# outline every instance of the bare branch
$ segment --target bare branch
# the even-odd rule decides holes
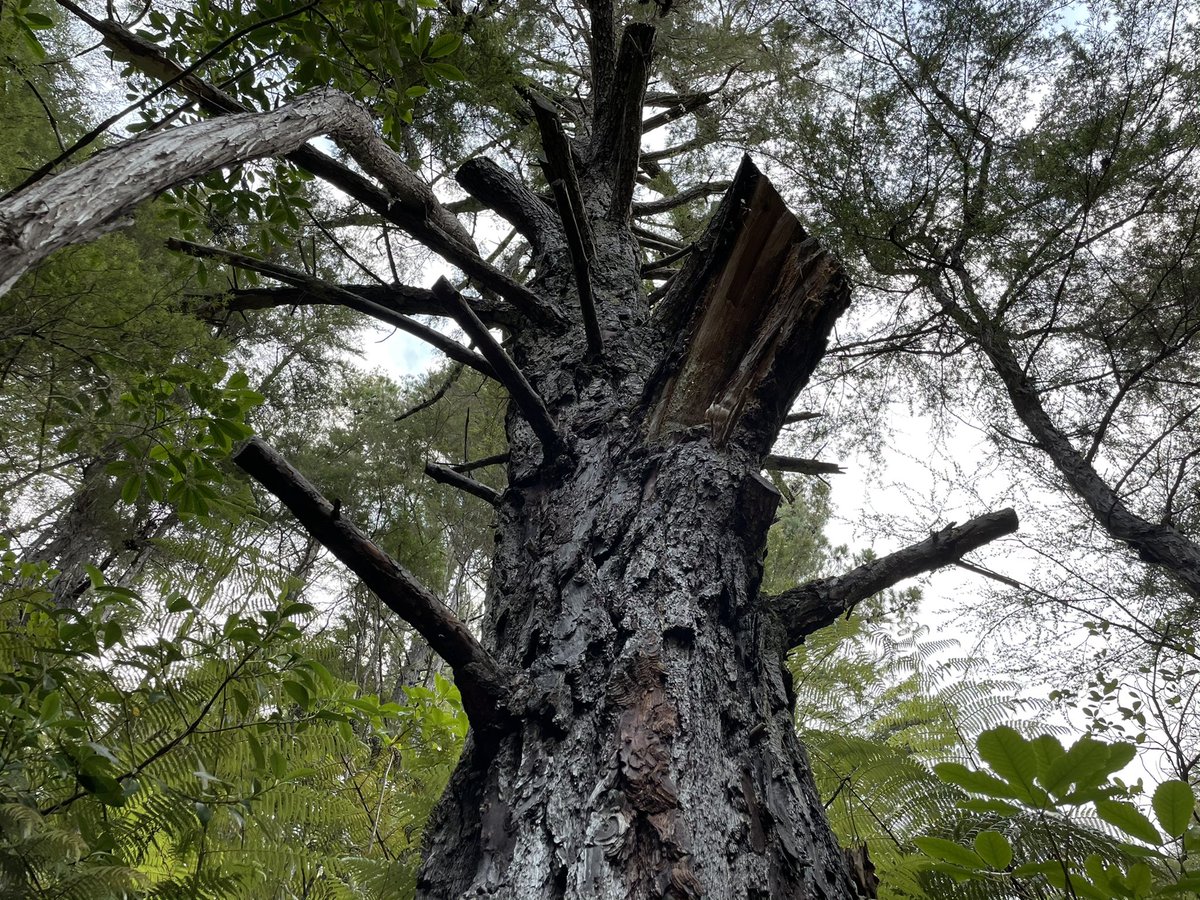
[[[369,173],[385,182],[386,191],[343,164],[310,146],[302,146],[284,158],[330,183],[397,226],[459,268],[480,285],[504,298],[531,321],[546,325],[559,323],[560,317],[540,297],[482,259],[464,228],[433,194],[374,133],[374,126],[363,112],[367,127],[347,136],[344,147]],[[165,56],[162,50],[113,21],[86,16],[84,20],[103,35],[104,43],[118,59],[128,61],[145,74],[164,80],[178,79],[174,89],[195,100],[210,114],[219,115],[249,112],[250,108],[229,94],[192,75]]]
[[[654,116],[647,119],[642,123],[642,134],[647,133],[672,122],[711,103],[716,96],[716,92],[704,92],[697,94],[689,95],[681,99],[679,103]]]
[[[696,184],[672,195],[658,200],[652,201],[635,202],[632,207],[634,217],[646,217],[670,211],[695,200],[717,194],[723,194],[731,185],[731,181],[716,181]]]
[[[571,208],[571,217],[577,222],[586,249],[593,247],[593,239],[583,200],[582,192],[574,162],[574,156],[570,140],[552,103],[536,91],[525,91],[524,95],[531,106],[538,126],[546,159],[545,166],[547,170],[548,181],[560,180],[564,182]]]
[[[438,482],[461,490],[487,502],[493,506],[499,505],[501,495],[498,491],[451,468],[428,461],[425,466],[425,472],[429,477]]]
[[[823,413],[812,411],[803,411],[787,415],[783,421],[783,425],[790,425],[822,417]]]
[[[960,526],[950,525],[921,542],[861,565],[843,575],[814,581],[765,600],[779,617],[785,629],[788,648],[801,643],[805,637],[833,622],[838,616],[851,610],[855,604],[904,580],[958,561],[962,556],[998,538],[1016,531],[1018,526],[1017,514],[1010,508],[977,517]]]
[[[846,471],[839,464],[813,459],[792,457],[777,455],[768,455],[763,460],[762,465],[764,469],[793,473],[812,475],[833,474],[842,474]]]
[[[507,452],[505,452],[458,464],[453,464],[448,467],[454,470],[454,471],[464,473],[488,466],[504,464],[509,462],[510,456]]]
[[[452,359],[475,369],[488,377],[496,378],[495,372],[485,359],[446,335],[346,289],[323,281],[302,271],[219,248],[170,238],[166,244],[172,249],[195,256],[218,259],[232,265],[262,274],[302,288],[317,302],[343,306],[371,316],[423,340],[440,350]],[[450,311],[443,308],[440,315],[449,315]]]
[[[385,604],[424,637],[431,647],[451,666],[470,721],[476,730],[502,726],[509,717],[508,709],[514,690],[512,675],[502,669],[461,620],[446,605],[353,524],[273,448],[257,437],[249,439],[233,456],[234,462],[277,498],[294,514],[304,528],[352,570]]]
[[[591,261],[594,250],[584,237],[586,222],[582,222],[576,217],[566,184],[562,179],[556,179],[551,185],[560,214],[574,273],[585,331],[589,356],[599,359],[603,354],[603,345],[596,312],[595,300],[591,280]]]
[[[457,321],[495,370],[495,377],[504,385],[541,442],[546,461],[555,459],[566,450],[566,446],[544,402],[528,382],[524,375],[476,315],[466,300],[443,276],[435,284],[433,290],[436,296],[455,306]]]
[[[562,235],[551,210],[539,196],[494,162],[486,157],[476,157],[463,164],[454,175],[458,184],[485,206],[501,216],[529,241],[535,252],[541,252]]]

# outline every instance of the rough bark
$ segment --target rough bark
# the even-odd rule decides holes
[[[608,227],[602,202],[595,213],[598,312],[633,311],[624,329],[609,328],[603,363],[590,359],[581,316],[565,336],[523,329],[514,336],[511,354],[572,442],[572,454],[545,465],[537,437],[519,414],[510,412],[509,486],[498,506],[497,550],[482,639],[502,664],[525,672],[531,692],[526,715],[514,732],[491,746],[472,739],[430,828],[419,894],[432,899],[474,896],[604,898],[702,897],[850,898],[859,894],[827,825],[792,719],[784,630],[758,593],[765,537],[780,497],[757,471],[792,398],[819,357],[829,326],[845,304],[845,289],[831,260],[819,279],[790,277],[795,256],[809,260],[816,252],[791,217],[747,163],[742,186],[776,222],[750,219],[750,241],[762,232],[780,235],[760,273],[748,243],[739,244],[742,194],[730,194],[723,218],[724,255],[765,292],[747,297],[749,323],[727,331],[719,371],[680,387],[679,371],[689,359],[708,372],[687,348],[718,325],[713,300],[727,271],[720,262],[692,275],[693,301],[667,326],[647,314],[629,232]],[[696,418],[662,428],[664,400],[696,389],[720,396],[734,389],[735,425]],[[538,288],[546,296],[570,292],[574,278],[569,257],[560,253],[540,274]],[[763,322],[782,322],[767,347],[760,339]],[[738,376],[748,358],[753,376]]]
[[[43,179],[0,205],[0,295],[6,292],[24,272],[59,248],[98,237],[121,223],[139,202],[158,195],[172,187],[225,165],[292,152],[314,136],[352,130],[364,126],[374,135],[370,121],[348,96],[332,90],[316,91],[270,113],[233,115],[219,122],[203,122],[180,128],[153,132],[96,155],[84,163],[54,177]]]

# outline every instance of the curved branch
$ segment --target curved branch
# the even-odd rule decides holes
[[[788,647],[797,646],[808,635],[828,625],[859,602],[906,579],[958,561],[963,555],[1018,529],[1018,517],[1011,508],[976,517],[961,526],[951,525],[933,534],[926,540],[859,566],[842,575],[814,581],[764,600],[779,618],[784,626]]]
[[[294,514],[304,528],[358,576],[384,604],[412,626],[451,667],[469,719],[476,730],[502,727],[509,717],[509,707],[515,691],[512,675],[500,666],[464,623],[438,598],[342,515],[339,506],[330,502],[271,446],[256,437],[250,439],[232,456],[235,463],[283,503]]]
[[[347,94],[325,88],[305,95],[285,106],[267,113],[247,113],[146,134],[90,158],[79,166],[37,182],[0,205],[0,295],[26,271],[59,248],[95,238],[113,229],[142,201],[159,195],[172,187],[223,166],[290,153],[314,136],[350,132],[361,126],[364,114]]]
[[[385,184],[386,190],[326,154],[306,145],[283,157],[331,184],[400,228],[457,267],[483,287],[499,295],[530,320],[545,325],[560,324],[561,318],[541,297],[482,259],[461,222],[438,201],[432,192],[374,132],[374,126],[364,112],[360,112],[368,127],[347,135],[343,148],[366,170]],[[88,17],[84,20],[102,35],[105,46],[119,59],[128,62],[147,75],[164,80],[178,79],[174,89],[198,102],[207,113],[220,116],[252,111],[231,95],[186,72],[157,47],[114,21]]]

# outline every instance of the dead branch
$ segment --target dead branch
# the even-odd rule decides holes
[[[340,513],[340,509],[330,502],[271,446],[254,436],[234,454],[233,461],[285,505],[307,531],[357,575],[386,606],[411,625],[452,668],[469,719],[476,730],[498,727],[509,718],[508,707],[514,691],[512,676],[499,665],[460,619],[437,597]]]
[[[475,369],[488,377],[496,378],[495,372],[485,359],[442,333],[339,286],[327,283],[305,272],[224,249],[170,238],[166,244],[170,248],[193,256],[216,259],[303,288],[317,302],[343,306],[371,316],[423,340],[440,350],[452,359]],[[443,307],[441,315],[449,315],[451,311]]]
[[[435,283],[433,290],[436,296],[455,307],[458,322],[496,372],[495,377],[504,385],[541,442],[546,461],[555,459],[566,450],[566,446],[544,402],[529,383],[524,375],[476,315],[466,300],[443,276]]]
[[[603,345],[597,317],[595,301],[591,280],[591,261],[594,251],[584,238],[584,223],[577,218],[565,182],[561,179],[556,179],[551,184],[567,239],[567,244],[577,288],[589,355],[598,359],[603,355]]]
[[[958,561],[962,556],[1018,529],[1018,517],[1012,509],[1005,509],[977,517],[960,526],[950,525],[921,542],[866,563],[842,575],[810,582],[776,596],[763,598],[776,614],[784,625],[788,648],[801,643],[806,636],[828,625],[859,602],[904,580]]]
[[[792,457],[777,455],[768,455],[763,460],[762,465],[764,469],[782,472],[812,475],[835,474],[842,474],[846,471],[839,464],[813,459]]]
[[[732,183],[728,181],[718,181],[697,184],[680,191],[673,195],[652,201],[635,202],[632,207],[634,217],[646,217],[670,211],[693,201],[716,194],[723,194]]]
[[[495,507],[499,504],[501,495],[498,491],[449,467],[427,461],[424,472],[435,481],[455,488],[485,501]]]
[[[504,464],[508,462],[510,458],[509,453],[505,452],[458,464],[453,464],[448,467],[454,470],[454,471],[464,473],[488,466]]]
[[[535,253],[539,253],[561,236],[561,231],[550,208],[539,196],[489,158],[477,157],[466,162],[458,170],[454,179],[481,204],[501,216],[529,241]]]

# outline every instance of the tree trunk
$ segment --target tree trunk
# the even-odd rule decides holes
[[[790,334],[787,315],[770,335],[777,345],[802,344],[811,350],[788,360],[792,384],[754,377],[775,370],[773,353],[755,351],[768,323],[790,304],[805,306],[810,319],[831,323],[844,306],[844,289],[819,279],[789,292],[785,279],[756,282],[753,275],[773,276],[806,238],[758,173],[746,164],[719,220],[679,283],[684,289],[652,318],[627,298],[641,296],[636,254],[625,229],[595,222],[595,292],[606,353],[604,366],[578,363],[587,352],[581,335],[522,334],[514,356],[574,444],[573,456],[543,467],[540,448],[522,417],[509,415],[510,485],[498,508],[498,541],[483,640],[504,666],[527,674],[530,712],[514,731],[498,736],[474,734],[429,831],[420,897],[603,898],[696,897],[847,898],[857,896],[815,790],[807,757],[796,739],[783,627],[759,596],[766,535],[779,497],[757,472],[792,398],[819,356],[826,330]],[[537,285],[543,296],[574,294],[574,277],[564,262],[555,270],[549,258]],[[745,201],[753,196],[764,216],[744,215]],[[747,283],[761,292],[751,300],[736,291]],[[737,271],[739,285],[721,281]]]

